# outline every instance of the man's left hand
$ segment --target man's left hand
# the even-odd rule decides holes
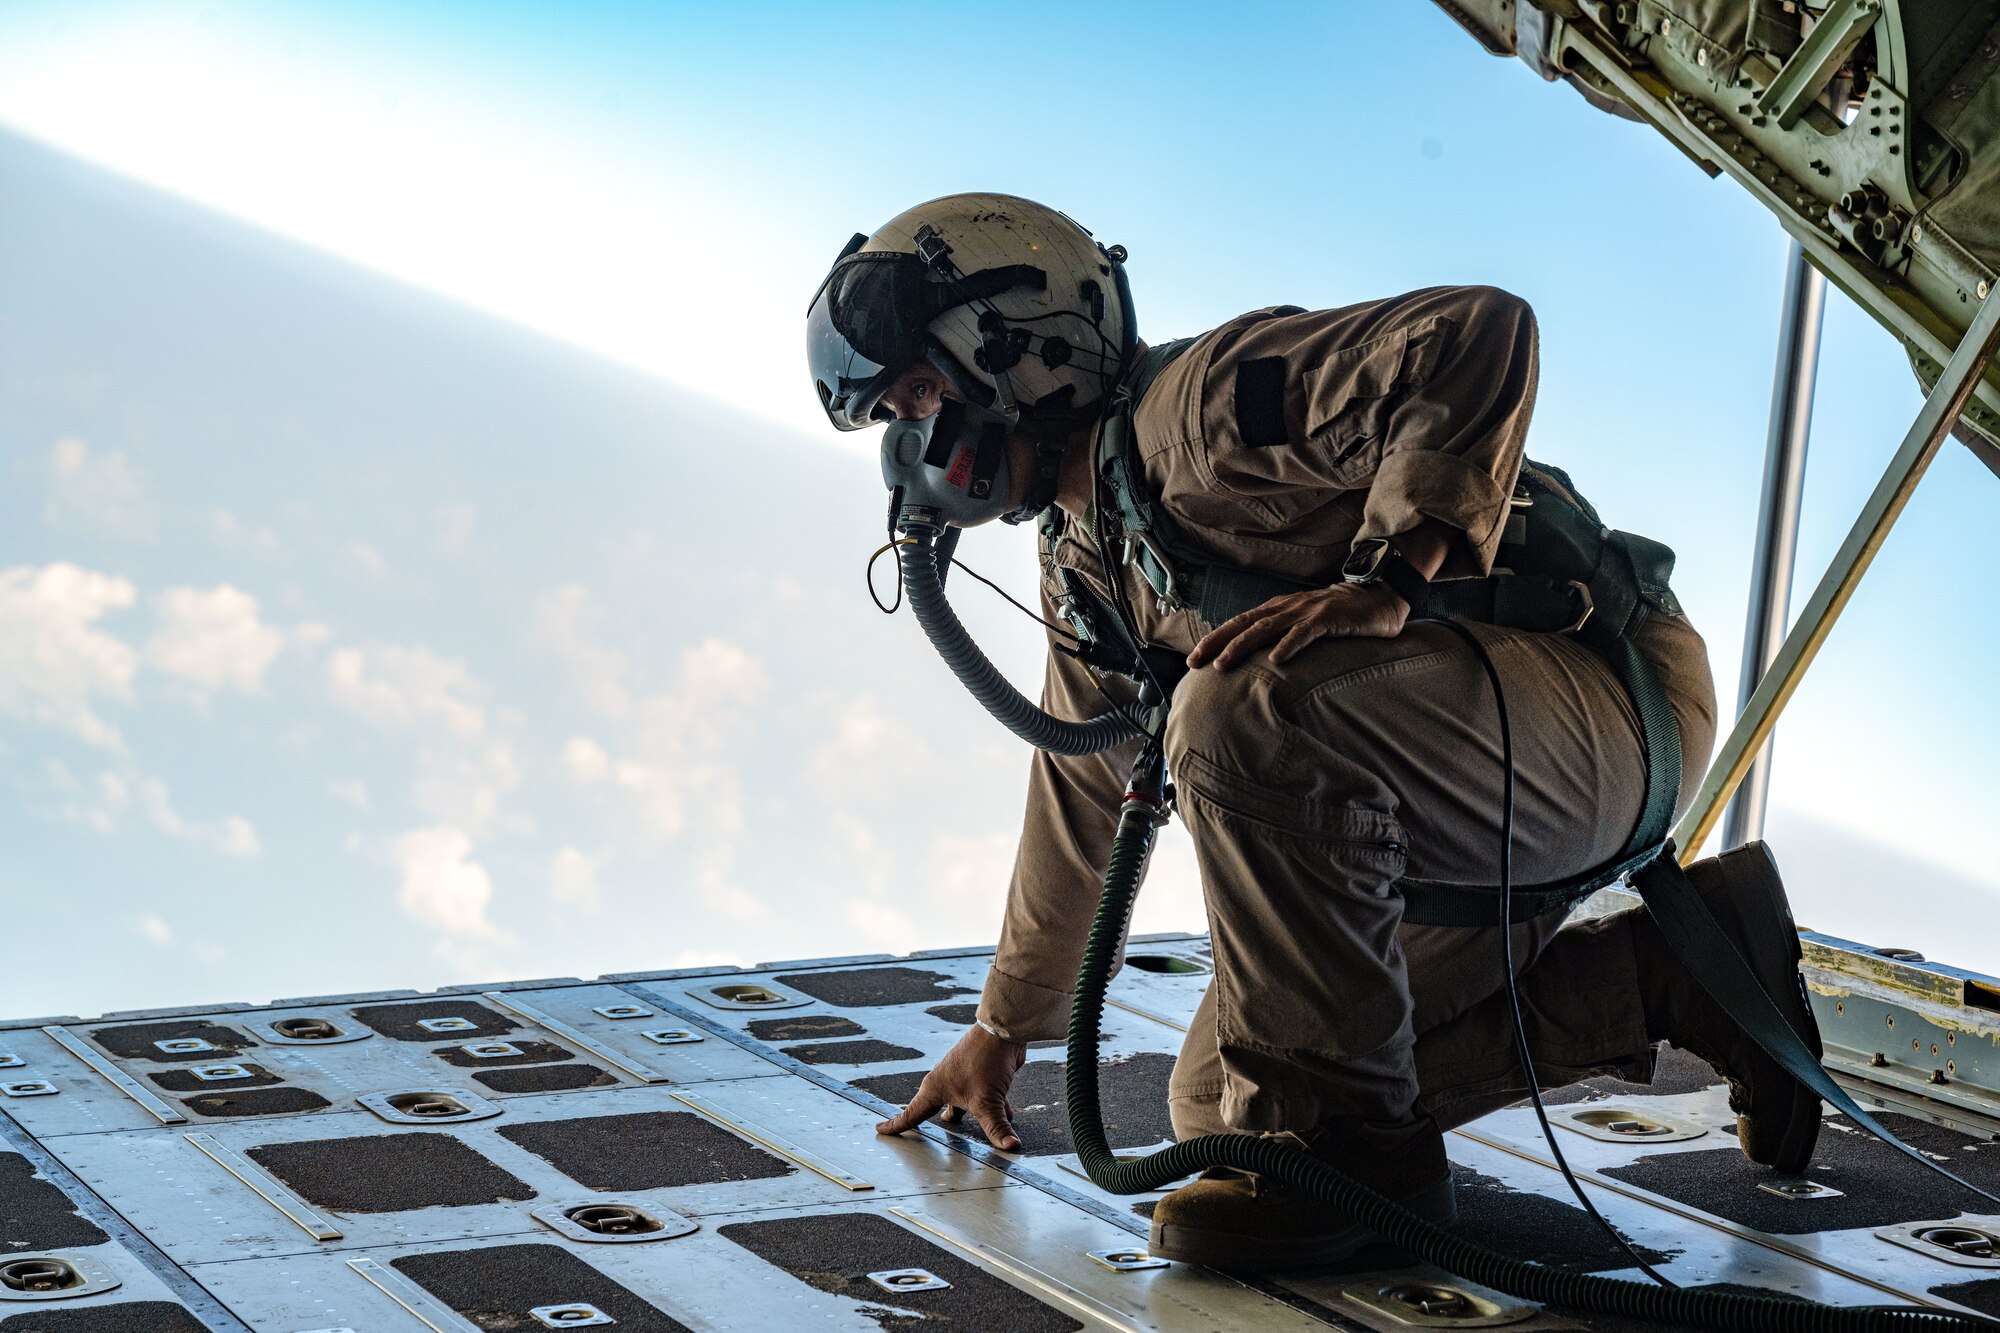
[[[1280,596],[1226,621],[1203,637],[1186,659],[1191,669],[1212,663],[1225,672],[1268,646],[1273,664],[1282,663],[1313,642],[1326,637],[1393,638],[1402,631],[1410,607],[1387,585],[1338,584],[1327,588]]]

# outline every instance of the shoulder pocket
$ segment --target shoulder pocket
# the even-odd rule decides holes
[[[1305,372],[1307,446],[1313,450],[1330,484],[1351,484],[1372,475],[1379,462],[1382,438],[1390,412],[1415,388],[1427,379],[1447,322],[1437,318],[1394,331],[1380,338],[1335,351]]]

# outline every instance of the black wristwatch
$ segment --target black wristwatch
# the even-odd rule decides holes
[[[1377,537],[1356,542],[1342,568],[1343,581],[1352,584],[1385,584],[1408,604],[1412,614],[1416,614],[1426,599],[1431,582],[1394,548],[1389,539]]]

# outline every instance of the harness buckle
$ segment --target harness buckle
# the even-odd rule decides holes
[[[1162,610],[1171,613],[1183,608],[1182,590],[1172,558],[1162,543],[1150,531],[1127,528],[1125,536],[1124,562],[1137,568],[1142,576],[1153,588],[1157,602]]]
[[[1574,622],[1558,632],[1563,633],[1577,633],[1590,620],[1594,610],[1594,601],[1587,585],[1579,580],[1570,580],[1567,585],[1577,593],[1582,605],[1581,613]]]

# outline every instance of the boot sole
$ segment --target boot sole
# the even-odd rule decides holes
[[[1720,858],[1726,873],[1744,876],[1730,900],[1743,928],[1741,938],[1749,966],[1786,1020],[1817,1059],[1824,1051],[1799,969],[1803,956],[1796,928],[1775,862],[1763,843],[1751,843]],[[1755,1119],[1760,1126],[1782,1125],[1774,1147],[1754,1159],[1781,1172],[1797,1174],[1808,1166],[1821,1128],[1821,1108],[1819,1096],[1786,1075],[1790,1096],[1784,1104],[1766,1106],[1762,1096]],[[1740,869],[1728,864],[1739,858],[1749,862]],[[1739,1126],[1739,1138],[1748,1143]]]
[[[1253,1235],[1155,1223],[1149,1234],[1149,1252],[1156,1257],[1238,1273],[1257,1273],[1338,1263],[1381,1240],[1375,1232],[1355,1224],[1317,1235],[1288,1237]],[[1457,1218],[1452,1178],[1447,1176],[1396,1200],[1405,1208],[1435,1225],[1449,1227]]]

